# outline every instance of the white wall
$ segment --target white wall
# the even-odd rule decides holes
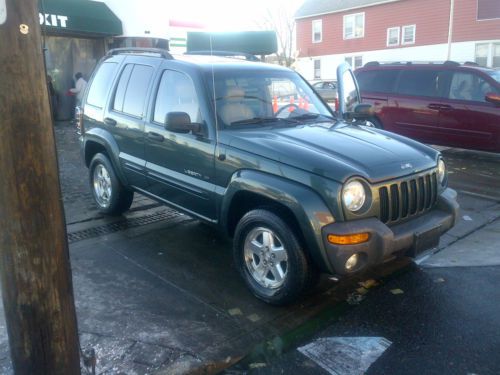
[[[123,36],[132,37],[148,37],[169,39],[169,14],[163,11],[164,6],[159,6],[158,0],[99,0],[105,3],[116,15],[122,21],[123,31]]]
[[[314,59],[321,59],[321,79],[336,79],[336,67],[344,61],[345,57],[352,56],[363,56],[363,65],[369,61],[390,62],[398,61],[431,62],[441,62],[447,60],[447,53],[448,49],[447,44],[431,45],[414,47],[396,48],[380,50],[367,51],[356,53],[329,55],[313,57],[304,57],[297,60],[294,68],[308,80],[314,80]],[[459,62],[474,61],[475,55],[475,44],[478,42],[462,42],[452,44],[450,60]]]

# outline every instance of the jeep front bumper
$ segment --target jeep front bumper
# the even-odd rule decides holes
[[[330,267],[336,275],[345,275],[364,270],[380,263],[397,253],[404,253],[415,256],[419,253],[437,245],[440,236],[454,226],[458,219],[458,213],[459,207],[456,201],[456,192],[448,188],[439,196],[436,206],[428,212],[400,224],[389,227],[376,218],[370,218],[345,222],[333,223],[322,228],[322,235]],[[353,245],[334,245],[328,241],[328,235],[332,234],[340,236],[354,235],[360,233],[369,233],[369,239],[365,242]],[[346,269],[346,261],[357,253],[357,261],[355,266],[350,269]]]

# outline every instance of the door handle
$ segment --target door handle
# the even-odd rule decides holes
[[[111,118],[108,117],[104,118],[104,123],[107,125],[112,126],[116,126],[117,123],[116,120],[115,120]]]
[[[165,138],[164,137],[164,136],[155,132],[148,132],[148,138],[159,142],[163,142]]]
[[[451,110],[454,108],[450,105],[441,105],[440,108],[440,110],[447,111]]]
[[[427,106],[430,109],[436,110],[440,110],[442,106],[440,104],[436,104],[432,103]]]

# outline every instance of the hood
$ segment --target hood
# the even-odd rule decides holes
[[[409,175],[435,166],[438,152],[432,148],[398,135],[373,128],[349,125],[329,129],[323,126],[314,124],[290,128],[280,128],[263,131],[256,129],[249,131],[234,131],[228,132],[227,144],[232,147],[256,154],[342,183],[352,176],[360,176],[373,183]]]

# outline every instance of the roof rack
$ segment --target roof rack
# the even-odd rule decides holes
[[[118,48],[112,49],[107,52],[107,55],[110,56],[125,53],[132,53],[130,54],[137,53],[141,53],[158,54],[158,55],[167,59],[174,59],[174,57],[166,50],[158,48],[151,48],[131,47],[127,47],[123,48]]]
[[[388,65],[402,65],[425,64],[441,64],[447,66],[458,66],[462,65],[458,62],[448,60],[446,61],[401,61],[385,62],[371,61],[364,64],[365,67],[375,66]],[[475,63],[466,62],[464,65],[474,65]]]
[[[205,50],[201,50],[199,51],[189,51],[184,54],[189,55],[210,55],[214,56],[231,57],[238,57],[240,56],[245,58],[245,60],[252,61],[261,61],[259,58],[252,54],[242,52],[230,51],[215,51]]]

